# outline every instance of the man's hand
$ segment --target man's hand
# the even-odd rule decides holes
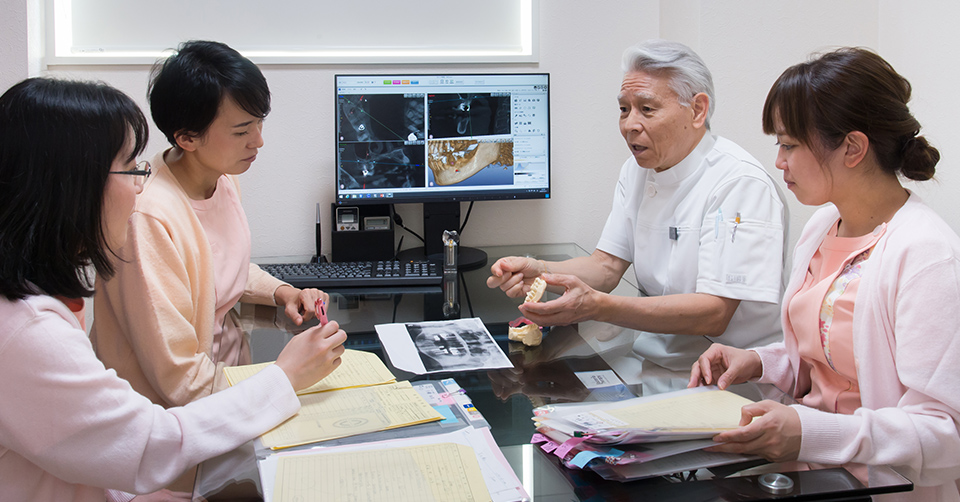
[[[543,273],[545,268],[543,262],[532,258],[512,256],[499,259],[491,266],[491,273],[486,282],[489,288],[499,288],[512,298],[523,297],[529,289],[534,279]]]
[[[549,286],[557,286],[563,289],[563,294],[557,299],[546,302],[525,302],[518,307],[524,316],[540,326],[562,326],[596,318],[600,308],[599,301],[604,294],[593,289],[576,276],[559,274],[544,274],[541,276]]]

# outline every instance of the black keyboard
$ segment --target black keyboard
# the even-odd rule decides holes
[[[265,264],[260,266],[264,271],[298,288],[334,289],[341,288],[427,286],[439,286],[442,281],[442,271],[438,263],[425,260],[404,262],[393,260],[375,261],[306,263]]]

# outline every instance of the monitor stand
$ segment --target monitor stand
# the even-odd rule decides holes
[[[442,235],[445,230],[458,230],[460,226],[460,202],[432,202],[423,204],[424,232],[425,246],[408,249],[398,252],[397,259],[403,261],[416,261],[425,259],[442,262],[444,249]],[[473,270],[485,266],[488,257],[484,251],[474,248],[459,246],[458,253],[458,270],[463,271]]]

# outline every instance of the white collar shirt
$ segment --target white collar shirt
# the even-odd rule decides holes
[[[731,141],[707,134],[687,157],[675,166],[661,172],[640,167],[632,156],[622,166],[611,211],[597,246],[601,250],[632,263],[642,295],[654,296],[700,292],[742,301],[724,333],[718,338],[640,332],[633,350],[642,357],[668,369],[685,370],[714,341],[740,347],[753,347],[776,341],[782,338],[778,306],[783,290],[784,240],[786,223],[786,208],[783,198],[772,179],[756,159]]]

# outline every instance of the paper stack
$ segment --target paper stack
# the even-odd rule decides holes
[[[568,405],[549,405],[534,410],[538,433],[532,441],[548,452],[557,455],[568,467],[592,469],[605,478],[625,481],[753,459],[748,456],[706,452],[701,450],[715,444],[711,437],[721,432],[739,427],[742,406],[753,402],[748,399],[712,386],[702,387],[608,403],[592,403]]]
[[[440,420],[445,418],[424,400],[408,381],[398,382],[376,354],[346,349],[341,359],[341,365],[328,376],[310,388],[300,391],[301,411],[260,438],[265,447],[277,449]],[[271,363],[224,368],[225,373],[231,385],[251,376]]]
[[[433,500],[475,502],[512,502],[530,499],[487,428],[466,427],[450,433],[332,447],[319,446],[308,449],[276,453],[259,461],[264,500],[270,502],[345,500],[387,500],[394,502]]]

